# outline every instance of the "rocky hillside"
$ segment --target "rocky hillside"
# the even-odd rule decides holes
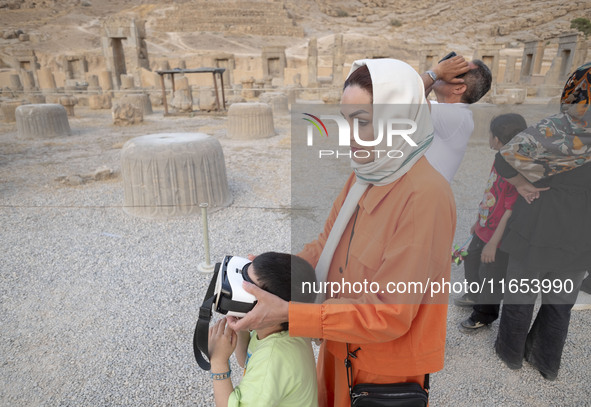
[[[213,11],[195,6],[200,2],[163,0],[0,0],[0,67],[7,67],[10,56],[20,51],[33,49],[42,61],[44,57],[68,54],[102,55],[100,39],[102,22],[105,18],[115,15],[134,15],[146,21],[148,51],[153,56],[179,57],[205,50],[259,54],[263,45],[285,45],[292,54],[303,53],[307,38],[314,36],[319,38],[320,52],[331,46],[333,33],[344,33],[346,52],[361,53],[371,50],[371,55],[413,54],[419,44],[440,43],[470,55],[478,44],[493,42],[516,46],[523,40],[538,38],[549,40],[570,29],[570,19],[591,16],[591,2],[587,0],[568,2],[557,0],[499,0],[492,2],[470,0],[459,2],[452,0],[340,0],[257,1],[241,2],[225,0],[215,2],[225,13],[218,12],[209,24],[203,23]],[[264,17],[244,7],[251,3],[270,3],[268,9],[274,12]],[[192,26],[191,18],[180,18],[187,9],[196,15]]]

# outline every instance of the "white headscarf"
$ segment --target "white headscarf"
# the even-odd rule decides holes
[[[433,130],[430,113],[426,99],[422,79],[412,67],[404,62],[393,59],[367,59],[354,61],[349,75],[362,66],[367,66],[372,80],[373,100],[373,117],[374,139],[378,139],[379,119],[384,123],[393,118],[414,120],[417,130],[410,136],[418,147],[411,146],[401,137],[393,137],[392,146],[386,146],[386,136],[374,150],[400,150],[404,155],[400,158],[391,158],[382,153],[372,162],[360,165],[352,160],[352,166],[356,175],[356,181],[349,191],[332,228],[316,267],[316,274],[319,282],[325,282],[334,253],[344,231],[362,195],[370,184],[378,186],[388,185],[404,175],[422,156],[426,151],[433,138]],[[319,298],[317,302],[322,302],[325,298]]]

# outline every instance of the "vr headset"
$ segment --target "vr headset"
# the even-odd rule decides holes
[[[208,339],[209,325],[213,311],[229,316],[242,317],[256,305],[256,297],[244,290],[242,286],[243,280],[255,284],[248,275],[247,271],[252,261],[241,257],[233,256],[225,256],[221,263],[216,263],[213,276],[201,307],[193,338],[193,347],[196,360],[201,369],[207,370],[211,368],[210,362],[204,358],[204,354],[209,359],[208,348]]]

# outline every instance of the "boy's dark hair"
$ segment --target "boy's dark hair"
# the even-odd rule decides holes
[[[512,113],[498,115],[492,119],[490,125],[490,129],[493,136],[498,138],[503,145],[507,144],[513,137],[527,128],[526,120],[520,114]]]
[[[267,252],[256,256],[252,263],[261,288],[280,297],[285,301],[314,302],[315,296],[314,292],[308,293],[302,291],[302,282],[316,283],[316,277],[314,268],[305,260],[297,256],[286,253]],[[288,322],[282,324],[283,331],[288,329]]]
[[[462,102],[469,104],[475,103],[479,100],[490,90],[492,82],[492,75],[490,70],[481,60],[475,59],[470,62],[475,63],[476,68],[467,71],[463,79],[464,79],[466,86],[466,91],[463,93],[461,98]]]

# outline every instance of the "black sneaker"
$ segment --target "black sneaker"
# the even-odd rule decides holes
[[[470,317],[460,323],[460,330],[462,331],[471,333],[474,332],[480,328],[487,326],[489,324],[485,324],[478,321],[475,321]]]
[[[468,294],[463,294],[461,298],[456,298],[453,300],[455,305],[457,306],[466,307],[471,307],[476,304],[476,301],[471,298]]]

